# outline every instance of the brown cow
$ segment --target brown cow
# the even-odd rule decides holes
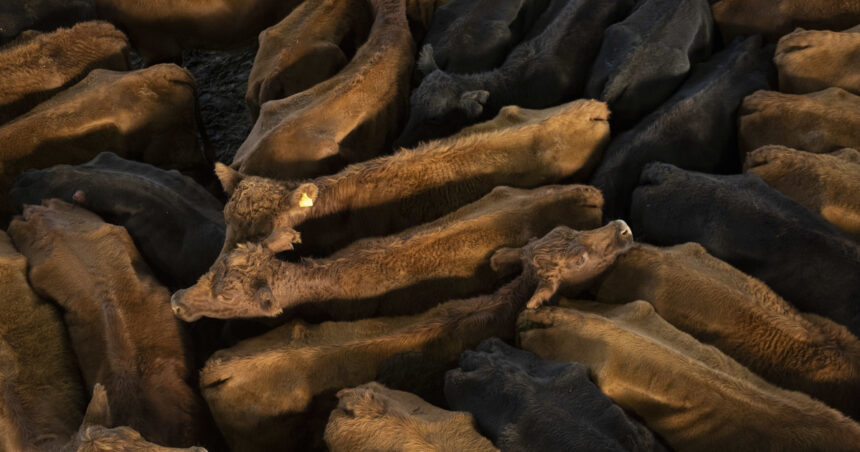
[[[331,77],[344,67],[366,39],[373,21],[373,14],[368,0],[318,0],[304,2],[279,23],[261,32],[259,36],[259,46],[249,78],[245,101],[252,118],[256,121],[262,104],[270,100],[281,99],[305,90]]]
[[[369,0],[373,8],[374,20],[367,42],[360,48],[351,62],[335,76],[307,90],[282,100],[273,100],[263,104],[259,117],[248,137],[238,150],[233,160],[232,167],[247,174],[285,179],[298,179],[329,174],[337,171],[350,162],[358,162],[374,157],[388,148],[393,141],[407,108],[409,80],[414,60],[414,46],[406,18],[403,0]]]
[[[0,328],[0,429],[0,451],[17,451],[57,450],[65,444],[76,431],[82,417],[85,397],[76,362],[60,316],[55,307],[40,299],[27,283],[27,259],[15,250],[5,232],[0,230]]]
[[[302,249],[318,255],[330,253],[359,238],[386,235],[435,219],[479,198],[499,185],[529,188],[566,179],[576,181],[588,180],[609,140],[608,109],[604,103],[591,100],[581,100],[544,110],[535,110],[507,107],[492,121],[469,129],[458,136],[424,144],[415,149],[353,165],[334,175],[318,178],[301,184],[246,176],[216,163],[216,171],[231,199],[224,208],[227,230],[224,253],[240,242],[266,240],[266,245],[275,250],[288,249],[296,227],[302,235]]]
[[[557,228],[541,239],[531,242],[522,253],[524,270],[521,275],[492,294],[445,302],[420,315],[376,318],[349,322],[326,322],[315,325],[296,320],[230,348],[215,353],[201,372],[201,388],[219,427],[235,450],[270,450],[294,447],[305,451],[310,445],[318,445],[328,413],[334,408],[336,391],[376,380],[393,388],[410,391],[433,403],[442,399],[443,373],[457,366],[458,355],[489,337],[513,338],[515,316],[533,296],[543,274],[552,276],[550,269],[576,271],[580,283],[598,276],[633,241],[624,222],[615,222],[593,231],[576,232],[564,227]],[[580,243],[569,240],[572,233],[583,239]],[[505,259],[512,254],[505,250]]]
[[[726,43],[741,35],[762,34],[770,41],[775,42],[783,35],[789,33],[797,27],[809,29],[824,29],[841,30],[860,23],[860,0],[720,0],[712,4],[713,15]]]
[[[376,382],[372,382],[354,388],[340,390],[337,394],[338,404],[329,417],[324,436],[326,444],[332,452],[431,451],[491,452],[498,451],[489,440],[477,432],[474,417],[469,413],[448,411],[430,404],[414,394],[390,389]]]
[[[832,86],[841,88],[860,96],[860,25],[851,29],[839,32],[798,29],[780,39],[776,49],[774,60],[778,70],[780,91],[788,93],[807,93],[821,90]]]
[[[172,302],[175,314],[186,321],[194,321],[203,316],[221,318],[275,316],[295,308],[341,319],[383,314],[388,315],[419,312],[445,300],[482,293],[492,289],[499,281],[499,275],[491,270],[488,258],[499,247],[523,246],[530,238],[543,235],[557,225],[565,225],[579,229],[590,229],[600,225],[602,198],[598,190],[588,186],[546,186],[531,190],[498,187],[481,199],[433,222],[412,228],[392,236],[361,240],[325,259],[305,259],[296,263],[279,260],[273,251],[257,244],[243,244],[219,258],[194,287],[174,293]]]
[[[195,109],[195,82],[189,71],[173,65],[161,65],[131,72],[118,72],[96,69],[77,84],[36,107],[22,117],[0,127],[0,217],[13,211],[6,197],[10,184],[24,169],[43,168],[62,163],[71,164],[85,163],[101,152],[109,150],[125,158],[140,160],[159,166],[184,170],[202,167],[205,160],[198,146]]]
[[[0,124],[5,123],[26,112],[51,96],[83,79],[92,69],[100,68],[120,71],[128,69],[128,41],[124,34],[108,23],[100,22],[83,22],[71,28],[61,29],[47,34],[31,33],[22,41],[0,48],[0,78],[4,86],[0,93]]]
[[[168,291],[155,280],[124,228],[104,223],[96,214],[55,199],[46,201],[40,206],[26,206],[23,217],[17,217],[10,226],[9,234],[30,263],[29,278],[37,292],[56,301],[65,310],[65,322],[86,384],[90,387],[99,382],[104,383],[111,400],[111,408],[119,424],[130,426],[152,441],[173,446],[187,446],[198,442],[197,430],[201,408],[188,382],[191,376],[182,340],[182,327],[170,312]]]
[[[745,98],[739,112],[739,139],[742,155],[766,145],[781,145],[816,153],[827,153],[846,147],[860,149],[860,97],[835,87],[812,93],[801,95],[787,94],[771,91],[758,91]]]
[[[843,149],[827,154],[815,154],[796,150],[781,146],[765,146],[748,154],[745,163],[745,171],[759,175],[767,183],[782,193],[815,212],[847,233],[860,241],[860,170],[860,152],[854,149]]]
[[[781,389],[766,382],[714,347],[705,345],[663,320],[648,302],[636,301],[621,306],[591,302],[563,302],[563,307],[547,307],[525,311],[518,320],[519,340],[523,348],[550,360],[580,362],[590,367],[593,380],[613,401],[639,418],[673,448],[679,450],[802,450],[855,451],[860,443],[860,425],[833,409],[801,393]]]
[[[623,304],[635,300],[650,300],[659,315],[676,327],[703,342],[714,346],[774,384],[789,389],[803,391],[853,416],[860,415],[860,340],[840,325],[824,317],[801,313],[760,281],[709,255],[701,245],[689,243],[666,248],[638,244],[618,260],[596,289],[597,301]]]

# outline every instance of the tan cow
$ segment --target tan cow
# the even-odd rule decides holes
[[[403,0],[370,0],[375,18],[368,39],[359,49],[352,61],[335,76],[304,91],[281,100],[273,100],[263,104],[259,117],[246,140],[237,151],[231,166],[244,173],[282,179],[298,179],[335,173],[349,163],[367,160],[386,151],[394,139],[407,109],[410,76],[414,60],[414,46],[407,22]]]
[[[108,224],[91,212],[56,199],[45,201],[42,206],[27,206],[22,217],[17,217],[10,226],[9,234],[30,263],[29,279],[38,292],[54,300],[64,309],[66,326],[86,384],[91,387],[98,382],[104,383],[111,400],[111,409],[119,425],[127,425],[139,431],[149,440],[172,446],[190,446],[198,441],[201,407],[188,382],[191,377],[187,356],[183,347],[181,325],[170,312],[168,291],[157,282],[135,248],[132,240],[124,228]]]
[[[798,29],[780,39],[776,49],[774,60],[778,70],[780,91],[788,93],[807,93],[821,90],[830,87],[838,87],[860,96],[860,25],[851,29],[840,32]]]
[[[860,425],[833,409],[801,393],[785,390],[769,384],[714,347],[705,345],[669,324],[657,314],[651,304],[644,301],[637,301],[622,305],[589,302],[562,302],[563,307],[549,307],[525,311],[518,320],[519,340],[523,348],[549,360],[581,362],[590,367],[593,380],[614,402],[635,415],[676,450],[730,450],[734,451],[791,450],[854,451],[860,443]]]
[[[783,35],[789,33],[796,28],[841,30],[860,23],[860,0],[720,0],[712,3],[713,15],[726,43],[741,35],[763,34],[769,41],[775,42]]]
[[[742,155],[766,145],[781,145],[816,153],[827,153],[846,147],[860,149],[860,97],[835,87],[804,95],[786,94],[773,91],[758,91],[745,98],[739,112],[739,141]]]
[[[279,260],[273,251],[257,244],[244,244],[221,256],[195,286],[175,293],[172,300],[175,315],[187,321],[194,321],[203,316],[219,318],[274,316],[297,309],[304,315],[319,314],[340,319],[376,315],[390,315],[419,312],[448,299],[469,296],[491,290],[501,277],[490,269],[489,256],[499,247],[522,247],[530,238],[544,235],[557,225],[566,225],[578,229],[590,229],[600,225],[602,198],[599,191],[590,186],[572,185],[568,186],[546,186],[531,190],[498,187],[481,199],[433,222],[406,230],[397,235],[361,240],[324,259],[305,259],[296,263]]]
[[[531,110],[507,106],[491,121],[473,127],[454,137],[424,144],[413,150],[402,150],[392,155],[352,165],[337,174],[299,183],[245,176],[216,163],[216,172],[230,198],[224,212],[227,228],[224,253],[240,242],[265,240],[267,246],[275,250],[288,249],[296,228],[302,235],[302,246],[297,248],[311,254],[326,255],[359,238],[391,234],[412,226],[433,220],[481,197],[498,185],[530,188],[563,180],[583,181],[588,179],[599,161],[609,140],[608,110],[605,103],[591,100],[580,100],[543,110]]]
[[[304,2],[279,23],[261,32],[258,39],[259,46],[249,78],[245,101],[252,118],[256,121],[262,104],[271,100],[282,99],[307,89],[333,76],[345,66],[366,39],[373,21],[373,13],[369,0],[318,0]]]
[[[843,149],[826,154],[817,154],[796,150],[782,146],[765,146],[748,154],[744,167],[746,172],[758,174],[767,183],[782,193],[815,212],[853,237],[860,240],[860,152],[854,149]]]
[[[338,404],[329,417],[324,436],[326,444],[331,452],[436,451],[489,452],[498,451],[489,440],[477,432],[474,417],[469,413],[448,411],[430,404],[414,394],[390,389],[376,382],[372,382],[354,388],[341,390],[337,393]]]
[[[0,128],[0,217],[12,211],[6,196],[12,181],[25,169],[44,168],[59,164],[79,164],[87,162],[103,151],[111,151],[123,157],[173,169],[185,170],[204,167],[205,158],[198,146],[195,107],[195,82],[190,72],[175,65],[160,65],[132,72],[117,72],[105,70],[94,70],[82,81],[36,107],[26,114]]]
[[[25,452],[60,449],[76,431],[83,415],[85,396],[74,355],[68,341],[62,320],[56,308],[38,297],[27,283],[27,259],[16,251],[5,232],[0,230],[0,315],[0,416],[0,450]]]
[[[101,68],[121,71],[128,69],[128,41],[124,34],[108,23],[100,22],[84,22],[69,28],[63,28],[51,33],[30,32],[23,40],[0,48],[0,79],[4,85],[0,92],[0,124],[5,123],[26,112],[51,96],[83,79],[92,69]]]
[[[802,391],[853,416],[860,415],[860,341],[844,327],[828,319],[816,315],[801,313],[760,281],[709,255],[700,244],[688,243],[672,247],[660,248],[640,243],[620,258],[595,290],[597,301],[613,303],[625,303],[635,300],[650,300],[658,314],[676,327],[703,342],[714,346],[774,384],[787,389]]]
[[[534,295],[537,286],[553,283],[541,279],[565,273],[577,275],[577,282],[583,283],[599,275],[632,243],[629,228],[620,220],[593,231],[574,231],[560,226],[542,238],[531,242],[519,252],[524,270],[521,275],[494,293],[467,299],[449,301],[419,315],[375,318],[349,322],[328,322],[313,324],[295,320],[258,337],[243,341],[233,347],[214,353],[200,374],[201,388],[215,419],[231,446],[237,451],[288,449],[306,450],[312,446],[320,446],[326,416],[335,406],[334,394],[339,390],[376,380],[394,388],[412,392],[432,402],[442,399],[443,373],[457,366],[458,355],[489,337],[513,338],[516,315]],[[513,253],[505,249],[502,259],[507,261]],[[444,259],[438,265],[449,265]]]

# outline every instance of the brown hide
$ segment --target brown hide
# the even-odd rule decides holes
[[[256,121],[262,104],[270,100],[282,99],[310,88],[318,83],[330,78],[345,66],[358,48],[366,39],[373,21],[373,14],[368,0],[319,0],[304,2],[279,23],[261,32],[259,38],[259,46],[249,78],[245,101],[252,118]]]
[[[622,306],[589,302],[562,302],[563,307],[544,307],[538,310],[527,310],[518,318],[519,338],[523,348],[550,360],[580,362],[589,366],[592,378],[602,391],[616,403],[639,418],[675,450],[725,450],[742,451],[813,450],[844,451],[855,450],[860,441],[860,425],[836,411],[802,393],[781,389],[766,382],[712,346],[703,345],[691,336],[677,329],[661,318],[648,302],[636,301]]]
[[[803,314],[758,280],[711,256],[698,244],[689,243],[664,249],[640,243],[620,258],[595,290],[598,302],[625,303],[635,300],[650,300],[658,314],[676,327],[703,342],[714,346],[774,384],[787,389],[802,391],[850,415],[860,415],[860,341],[845,328],[828,319],[810,314]]]
[[[808,93],[832,87],[838,87],[860,96],[860,25],[851,29],[839,32],[798,29],[780,39],[776,49],[774,60],[778,70],[780,91],[788,93]]]
[[[49,167],[58,164],[82,164],[104,151],[111,151],[125,158],[139,160],[158,166],[183,170],[203,166],[204,158],[198,147],[195,117],[195,82],[189,71],[173,65],[160,65],[132,72],[118,72],[96,69],[82,81],[36,107],[26,114],[0,128],[0,216],[11,212],[7,193],[12,182],[24,169]]]
[[[815,154],[780,146],[765,146],[748,154],[745,164],[745,171],[759,175],[767,183],[782,193],[820,215],[856,239],[860,240],[860,152],[854,149],[844,149],[827,154]]]
[[[45,201],[43,206],[26,206],[23,217],[16,217],[8,232],[30,263],[29,278],[37,292],[56,301],[65,310],[65,322],[87,387],[102,383],[110,396],[111,410],[118,425],[127,425],[141,432],[148,440],[172,446],[188,446],[199,441],[197,429],[201,408],[188,383],[190,372],[181,336],[181,325],[170,312],[168,291],[156,281],[138,253],[124,228],[105,223],[95,214],[56,199]]]
[[[860,97],[838,88],[829,88],[818,92],[801,95],[785,94],[773,91],[758,91],[745,98],[739,112],[739,140],[742,156],[760,147],[767,145],[780,145],[815,153],[825,153],[848,147],[860,150]]]
[[[55,307],[40,299],[29,286],[26,275],[27,259],[16,251],[5,232],[0,231],[0,324],[0,417],[0,450],[22,452],[60,449],[75,432],[83,416],[85,395],[75,359],[61,318]]]
[[[100,68],[122,71],[128,69],[128,41],[124,34],[108,23],[100,22],[84,22],[69,28],[62,28],[49,34],[34,34],[25,41],[0,48],[0,79],[4,85],[0,92],[0,124],[5,123],[26,112],[49,97],[81,80],[93,69]]]
[[[860,0],[720,0],[712,3],[713,16],[727,44],[741,35],[763,34],[769,41],[775,42],[783,35],[789,33],[796,28],[842,30],[860,23]]]
[[[376,382],[372,382],[354,388],[338,391],[338,406],[330,415],[324,437],[329,450],[336,452],[416,451],[429,452],[443,451],[486,452],[498,451],[489,440],[478,433],[473,416],[465,412],[452,412],[433,406],[414,394],[390,389]]]
[[[335,76],[304,91],[282,100],[273,100],[262,105],[260,115],[248,137],[236,153],[231,167],[244,173],[282,179],[300,179],[334,173],[349,163],[366,160],[386,151],[398,130],[406,111],[410,76],[414,59],[414,46],[407,22],[402,0],[371,0],[375,18],[367,41],[359,50],[351,62]]]

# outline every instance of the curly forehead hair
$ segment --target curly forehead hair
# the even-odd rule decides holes
[[[274,257],[274,253],[261,244],[255,243],[240,243],[227,256],[226,264],[233,270],[244,273],[250,270],[258,268],[263,265]]]
[[[586,249],[576,240],[582,233],[569,228],[557,227],[545,236],[528,244],[524,249],[523,258],[524,264],[537,274],[548,275],[561,272],[566,262]]]
[[[249,177],[239,183],[228,202],[229,208],[239,221],[248,222],[263,216],[272,215],[280,209],[282,200],[287,199],[291,189],[285,186],[263,178]]]

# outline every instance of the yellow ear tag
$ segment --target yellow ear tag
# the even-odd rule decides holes
[[[312,207],[313,205],[313,201],[306,193],[302,193],[302,197],[300,201],[299,202],[299,206],[302,207]]]

